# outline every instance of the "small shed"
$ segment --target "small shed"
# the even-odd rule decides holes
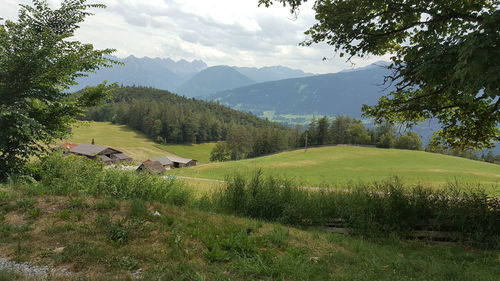
[[[146,172],[152,174],[160,174],[166,171],[166,170],[160,162],[158,161],[146,160],[148,161],[143,162],[137,169],[136,171],[141,172]]]
[[[166,156],[166,158],[170,160],[173,164],[173,168],[181,168],[185,167],[196,166],[198,161],[197,160],[184,158],[173,156]]]

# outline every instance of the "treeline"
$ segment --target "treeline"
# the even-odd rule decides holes
[[[474,160],[487,162],[489,163],[500,164],[500,154],[495,155],[492,150],[482,151],[478,151],[467,149],[451,148],[441,143],[438,139],[433,137],[431,141],[428,144],[425,149],[428,152],[438,153],[441,154],[455,156],[469,159]]]
[[[203,101],[176,95],[167,91],[144,87],[121,87],[116,90],[112,98],[102,105],[89,109],[85,118],[95,121],[104,121],[126,125],[145,134],[152,139],[159,143],[181,143],[186,144],[218,141],[211,154],[211,161],[221,161],[236,160],[265,155],[300,147],[335,144],[373,145],[379,147],[421,150],[423,145],[420,136],[412,131],[397,137],[395,128],[389,124],[383,124],[375,128],[368,128],[359,120],[346,116],[339,116],[334,119],[323,117],[312,121],[305,130],[301,127],[291,128],[266,120],[261,119],[252,114],[235,110],[217,103]]]
[[[95,121],[106,121],[126,125],[145,134],[159,143],[182,143],[186,144],[219,141],[227,141],[225,148],[229,150],[229,159],[239,159],[258,156],[288,149],[297,142],[293,140],[294,130],[276,123],[261,119],[252,114],[238,111],[216,103],[187,98],[173,94],[167,91],[143,87],[123,87],[116,90],[112,98],[106,103],[88,110],[86,118]]]
[[[402,135],[397,136],[395,127],[389,123],[382,124],[374,128],[367,128],[361,121],[351,117],[345,116],[338,116],[333,120],[325,116],[317,120],[313,119],[309,125],[308,129],[301,135],[299,146],[316,145],[339,144],[372,145],[383,148],[392,148],[418,150],[422,150],[422,141],[420,137],[417,133],[410,131]]]

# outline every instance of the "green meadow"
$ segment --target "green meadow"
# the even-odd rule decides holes
[[[195,159],[201,162],[209,162],[211,150],[216,146],[216,142],[209,142],[211,143],[191,144],[170,144],[164,145],[156,144],[155,146],[161,149],[171,152],[175,154],[186,158]]]
[[[334,186],[349,183],[379,181],[396,176],[408,183],[422,183],[434,185],[441,185],[452,182],[456,182],[489,185],[493,188],[500,184],[500,166],[493,164],[456,157],[419,151],[360,147],[344,145],[296,150],[252,159],[219,163],[212,163],[195,167],[172,171],[177,175],[222,180],[227,174],[236,173],[249,174],[257,169],[261,169],[265,172],[292,178],[308,186]]]
[[[161,145],[150,140],[145,135],[131,129],[124,125],[116,125],[109,122],[80,122],[73,130],[72,137],[66,141],[78,143],[91,143],[93,138],[96,144],[110,146],[120,150],[138,161],[143,161],[147,159],[167,155],[175,155],[198,160],[202,162],[208,162],[212,148],[215,146],[215,143],[211,143],[187,145]]]

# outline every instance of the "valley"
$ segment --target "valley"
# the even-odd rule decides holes
[[[500,281],[500,4],[495,1],[428,1],[354,0],[332,1],[261,0],[243,1],[170,1],[8,0],[0,2],[0,281],[141,281]]]
[[[486,188],[490,193],[499,195],[500,177],[500,166],[493,164],[456,157],[420,151],[349,146],[345,145],[318,147],[311,147],[306,150],[300,149],[267,156],[236,161],[208,163],[211,151],[216,143],[210,143],[186,145],[160,145],[149,140],[146,136],[129,129],[122,125],[117,125],[106,122],[89,122],[73,129],[73,138],[67,140],[73,142],[89,142],[93,138],[97,144],[107,145],[121,150],[139,162],[152,158],[167,155],[175,155],[187,158],[196,159],[204,163],[196,167],[174,170],[167,174],[187,177],[217,180],[224,180],[225,176],[236,173],[251,175],[255,170],[262,169],[265,173],[292,179],[304,186],[315,186],[344,188],[362,183],[387,180],[397,176],[405,183],[439,186],[456,183],[467,185],[472,187],[478,184]],[[202,186],[208,183],[194,181],[194,185]]]

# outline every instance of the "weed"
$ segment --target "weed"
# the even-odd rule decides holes
[[[106,230],[108,237],[114,244],[119,245],[123,245],[128,242],[131,237],[132,231],[131,227],[127,227],[125,220],[121,220],[116,222],[111,222],[106,228]]]
[[[77,230],[77,226],[73,223],[67,223],[69,224],[59,225],[51,225],[44,229],[44,232],[49,235],[55,235],[73,231]]]
[[[110,262],[112,266],[126,270],[130,271],[135,270],[139,268],[139,262],[135,259],[131,257],[127,256],[116,256],[112,258]]]
[[[84,216],[83,212],[71,209],[62,209],[57,215],[57,216],[60,220],[67,221],[71,220],[78,221],[82,220],[83,216]]]
[[[462,241],[472,241],[486,243],[492,248],[500,244],[500,206],[495,199],[490,199],[484,191],[472,189],[466,192],[460,189],[435,190],[421,186],[409,188],[397,179],[359,186],[348,192],[309,191],[296,187],[292,182],[271,176],[263,177],[261,171],[257,171],[253,177],[247,178],[237,175],[228,178],[225,188],[213,194],[210,200],[213,210],[252,218],[256,218],[302,226],[314,225],[321,226],[335,219],[342,221],[345,226],[353,229],[354,233],[370,237],[404,237],[413,229],[417,229],[422,225],[428,225],[433,230],[453,232],[456,238]]]
[[[30,198],[23,198],[16,201],[16,205],[17,209],[19,209],[26,212],[30,210],[29,209],[33,208],[35,201],[34,199]]]
[[[264,237],[270,244],[281,248],[285,248],[287,246],[287,242],[289,235],[289,230],[285,228],[281,227],[275,227],[271,232],[267,233]]]
[[[92,242],[81,240],[72,243],[66,246],[62,252],[54,255],[55,260],[60,261],[58,262],[77,263],[83,265],[90,263],[98,263],[106,260],[109,250],[103,245]]]
[[[151,215],[149,213],[147,204],[143,200],[135,199],[130,202],[129,212],[129,216],[133,217],[142,218],[147,218]]]
[[[11,195],[5,191],[0,191],[0,203],[4,202],[8,202],[11,198]]]
[[[35,219],[39,218],[42,212],[43,211],[39,208],[32,208],[34,209],[29,209],[28,212],[27,212],[30,219]]]
[[[129,171],[123,171],[111,169],[103,169],[102,164],[82,157],[72,156],[64,156],[59,153],[54,153],[42,159],[37,170],[40,180],[39,184],[41,189],[48,193],[65,195],[66,194],[89,194],[89,195],[110,197],[118,199],[138,199],[168,203],[180,206],[185,205],[192,200],[192,192],[183,187],[181,183],[174,180],[168,180],[145,173],[133,173]]]
[[[1,270],[0,271],[0,281],[7,281],[22,280],[22,276],[18,274],[11,271]]]
[[[77,198],[73,198],[68,202],[67,207],[67,208],[72,209],[77,209],[82,210],[88,208],[89,206],[85,201],[85,199],[81,197],[75,197]]]
[[[118,203],[116,199],[109,197],[105,198],[105,199],[95,202],[94,207],[97,211],[110,210],[116,208],[118,205]]]

